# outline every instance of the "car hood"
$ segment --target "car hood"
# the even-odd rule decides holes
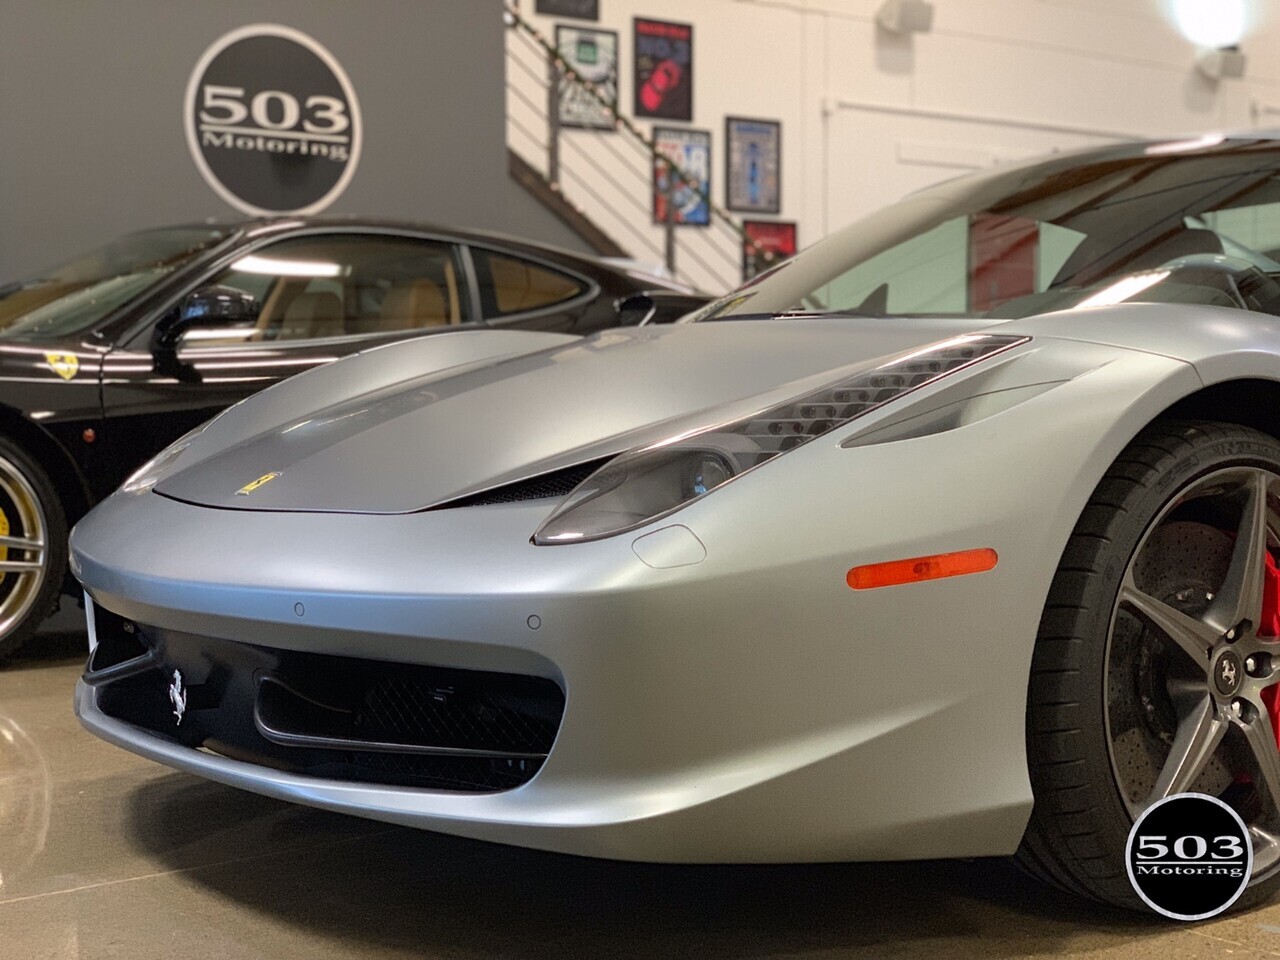
[[[176,500],[226,509],[383,513],[411,512],[571,466],[583,464],[753,410],[788,397],[833,370],[882,362],[884,358],[970,330],[974,321],[839,319],[723,322],[613,330],[538,351],[406,379],[276,423],[237,439],[159,482],[155,491]],[[272,390],[241,405],[256,425],[271,421]],[[279,475],[247,492],[243,488],[270,474]],[[329,367],[330,376],[340,377],[345,360]]]

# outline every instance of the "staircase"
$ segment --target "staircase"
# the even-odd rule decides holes
[[[712,200],[705,186],[656,149],[651,137],[616,109],[615,91],[604,90],[577,73],[542,34],[512,7],[507,5],[506,75],[509,170],[512,177],[602,256],[628,258],[650,270],[717,295],[741,283],[744,256],[753,257],[760,253],[743,232],[740,223]],[[606,128],[562,126],[559,105],[566,95],[598,105],[598,113],[612,124]],[[708,227],[675,223],[676,199],[692,190],[705,201],[711,217]],[[664,190],[664,203],[654,196],[655,189]],[[664,220],[656,221],[656,210],[665,210]]]

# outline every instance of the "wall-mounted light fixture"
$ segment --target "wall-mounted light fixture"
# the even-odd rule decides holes
[[[902,34],[917,33],[927,33],[932,29],[934,10],[934,4],[925,0],[885,0],[877,12],[876,19],[880,26],[889,31]]]
[[[1244,76],[1247,62],[1247,58],[1237,45],[1203,52],[1197,57],[1196,66],[1202,75],[1215,82],[1224,79],[1237,79]]]

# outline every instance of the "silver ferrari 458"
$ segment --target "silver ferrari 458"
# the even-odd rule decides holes
[[[74,529],[71,563],[87,594],[91,655],[75,701],[83,725],[102,738],[173,767],[277,798],[461,835],[591,856],[675,862],[827,861],[1015,854],[1036,875],[1111,903],[1137,904],[1125,871],[1125,837],[1139,812],[1173,792],[1219,796],[1250,826],[1254,899],[1280,885],[1280,572],[1280,141],[1253,136],[1111,146],[983,173],[920,192],[832,236],[674,326],[613,330],[587,337],[503,331],[454,332],[370,350],[267,389],[170,446]]]

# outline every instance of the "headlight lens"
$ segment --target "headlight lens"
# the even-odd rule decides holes
[[[646,450],[617,457],[599,469],[573,491],[535,534],[535,542],[542,544],[595,539],[638,526],[710,491],[734,476],[734,467],[724,452],[700,447],[676,447]]]
[[[202,425],[184,435],[164,449],[127,478],[120,488],[122,492],[133,493],[143,493],[149,491],[169,473],[179,458],[204,429],[206,425]]]
[[[862,369],[808,393],[729,424],[724,424],[615,457],[581,483],[538,528],[533,541],[540,545],[596,540],[631,530],[677,510],[741,474],[931,382],[1028,341],[1023,336],[973,335],[945,341],[896,359],[871,370]]]

